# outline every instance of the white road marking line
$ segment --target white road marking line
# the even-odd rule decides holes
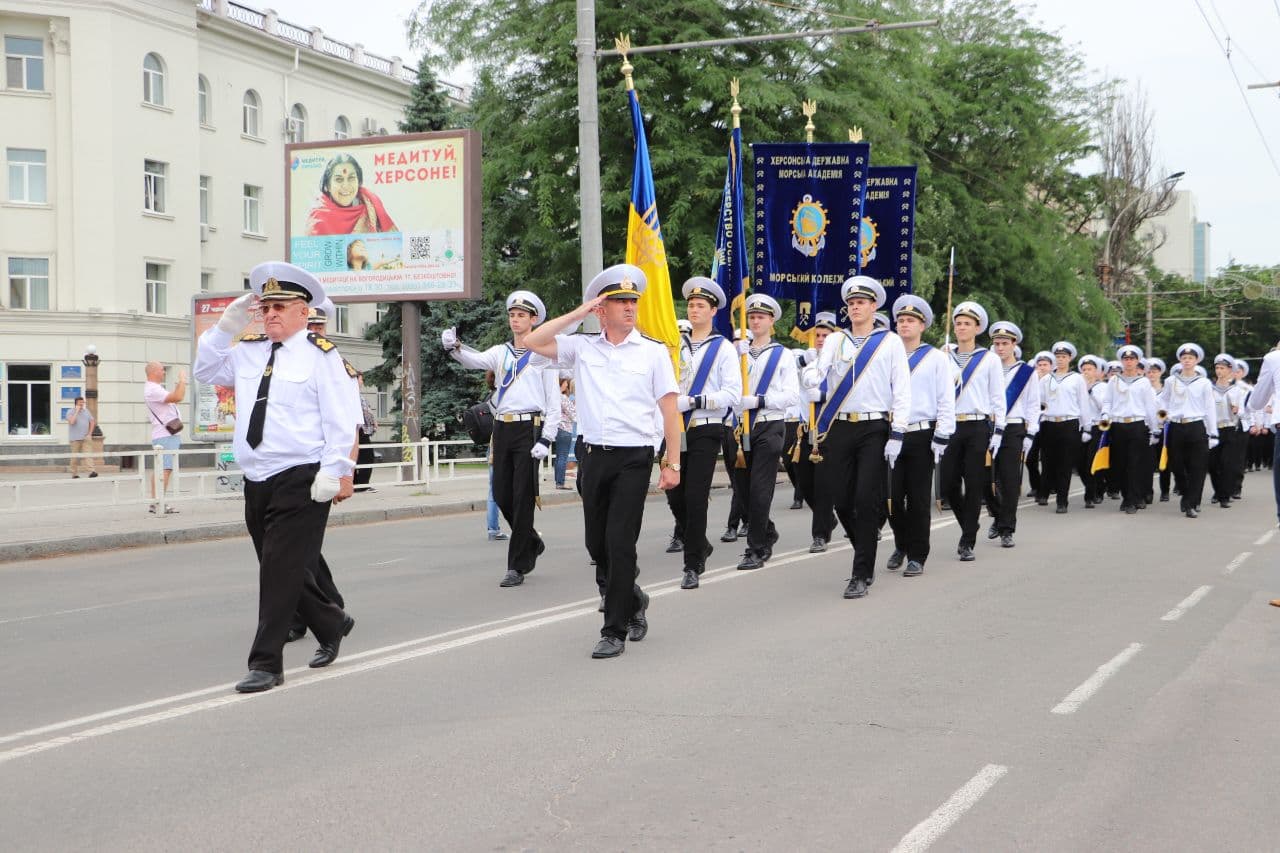
[[[369,567],[384,566],[404,561],[408,558],[402,557],[379,562],[371,563]]]
[[[1251,557],[1253,552],[1246,551],[1239,554],[1224,568],[1224,575],[1230,575],[1248,559]]]
[[[1205,585],[1200,587],[1162,617],[1162,621],[1176,621],[1201,600],[1212,590],[1212,586]]]
[[[1008,772],[1008,766],[988,764],[927,818],[918,824],[900,840],[890,853],[920,853],[926,850],[945,833],[970,808]]]
[[[7,619],[0,619],[0,625],[9,624],[45,618],[82,613],[103,609],[156,600],[161,597],[152,597],[83,607]]]
[[[1112,659],[1098,668],[1092,676],[1068,695],[1065,699],[1052,709],[1051,713],[1066,715],[1073,713],[1096,692],[1100,689],[1102,685],[1143,648],[1141,643],[1133,643]]]
[[[1277,528],[1272,528],[1260,536],[1255,542],[1255,546],[1265,546],[1273,538],[1277,531]]]

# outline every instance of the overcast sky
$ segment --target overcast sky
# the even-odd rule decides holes
[[[1212,223],[1211,252],[1214,269],[1229,263],[1280,265],[1280,100],[1280,88],[1240,92],[1247,84],[1280,81],[1280,0],[1041,0],[1022,4],[1047,29],[1059,31],[1068,43],[1078,45],[1095,78],[1117,77],[1144,88],[1155,117],[1157,160],[1166,172],[1186,171],[1178,187],[1193,192],[1199,219]],[[335,39],[362,43],[368,51],[416,62],[416,53],[408,47],[403,21],[416,5],[412,0],[363,0],[354,6],[349,0],[247,0],[246,5],[261,9],[271,5],[285,19],[303,26],[318,26]],[[1231,60],[1223,54],[1229,44]]]

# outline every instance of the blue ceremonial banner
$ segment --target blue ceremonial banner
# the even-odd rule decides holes
[[[796,326],[791,336],[807,341],[816,313],[825,310],[838,311],[842,324],[847,321],[839,291],[844,281],[859,271],[861,218],[866,175],[870,160],[870,143],[757,143],[752,146],[755,169],[756,226],[755,231],[755,289],[777,298],[796,301]]]
[[[860,230],[861,272],[878,280],[886,290],[886,312],[897,297],[912,291],[912,252],[914,232],[914,209],[917,166],[871,166],[868,170]]]
[[[744,233],[743,185],[741,167],[741,128],[732,128],[728,154],[728,163],[717,232],[715,255],[710,276],[724,291],[728,308],[717,311],[715,315],[715,330],[730,341],[734,340],[734,330],[737,323],[735,311],[740,311],[744,293],[748,285],[749,268]]]

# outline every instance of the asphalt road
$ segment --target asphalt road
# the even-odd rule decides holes
[[[908,580],[881,569],[867,600],[842,600],[852,553],[845,547],[809,556],[807,511],[788,511],[790,490],[780,485],[774,513],[783,537],[764,571],[736,572],[738,546],[718,545],[700,590],[678,590],[679,556],[662,554],[671,520],[661,499],[647,504],[640,580],[653,595],[650,636],[615,661],[590,660],[600,623],[576,505],[541,512],[548,551],[522,588],[499,589],[505,544],[485,542],[482,515],[470,515],[332,529],[324,547],[357,625],[332,668],[310,671],[311,638],[289,646],[285,686],[253,697],[234,694],[256,619],[256,571],[247,539],[169,546],[0,565],[0,846],[7,850],[339,849],[450,850],[1274,850],[1280,833],[1275,756],[1280,753],[1280,610],[1266,606],[1280,590],[1269,474],[1246,479],[1246,500],[1188,521],[1167,503],[1128,518],[1111,502],[1096,510],[1024,507],[1015,550],[980,541],[977,563],[955,561],[956,526],[937,515],[933,553],[923,577]],[[718,493],[710,517],[723,520],[727,499]]]

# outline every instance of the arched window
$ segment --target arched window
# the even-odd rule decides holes
[[[242,133],[249,136],[260,137],[260,123],[261,105],[260,98],[254,90],[246,90],[242,104]]]
[[[346,139],[350,137],[351,129],[350,122],[345,116],[339,115],[335,121],[334,130],[334,139]]]
[[[198,75],[197,86],[197,111],[199,124],[203,126],[211,125],[210,94],[208,80],[202,75]]]
[[[165,73],[163,63],[159,56],[154,53],[149,53],[144,57],[143,78],[143,98],[145,102],[162,107],[166,102],[165,94]]]
[[[295,103],[291,109],[288,121],[287,136],[289,142],[294,143],[299,143],[305,141],[306,110],[300,103]]]

